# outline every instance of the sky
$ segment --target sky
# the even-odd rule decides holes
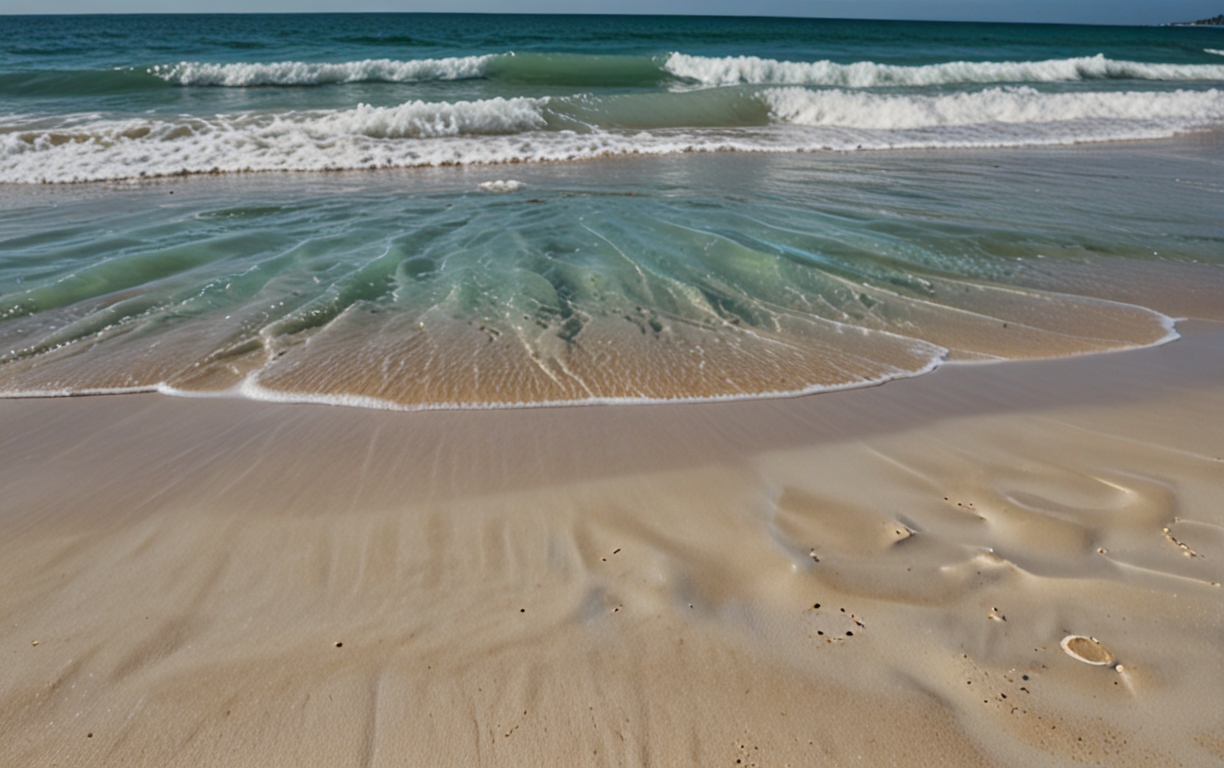
[[[409,0],[39,0],[0,0],[0,14],[32,13],[295,12],[356,11],[546,13],[664,13],[718,15],[757,15],[806,17],[1117,24],[1151,24],[1200,19],[1224,13],[1224,0],[597,0]]]

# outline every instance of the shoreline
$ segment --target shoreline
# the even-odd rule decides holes
[[[57,408],[105,416],[106,420],[184,419],[179,443],[191,444],[196,428],[213,434],[207,423],[217,417],[233,424],[255,417],[266,425],[285,420],[299,429],[332,429],[346,427],[358,432],[392,429],[405,433],[425,429],[424,440],[443,440],[450,419],[464,426],[464,439],[476,432],[552,434],[564,421],[573,421],[582,432],[603,433],[613,429],[617,442],[667,446],[632,464],[629,472],[645,471],[658,457],[691,455],[701,462],[767,450],[902,431],[952,418],[1053,408],[1125,404],[1139,398],[1153,398],[1190,387],[1211,388],[1224,373],[1224,362],[1216,363],[1198,345],[1224,346],[1224,322],[1192,319],[1178,323],[1188,333],[1171,342],[1139,348],[1044,359],[941,365],[929,373],[866,386],[802,395],[705,401],[527,407],[402,410],[324,406],[314,403],[261,401],[227,397],[174,397],[152,392],[0,399],[0,417],[31,433]],[[686,452],[667,433],[671,427],[706,428],[720,422],[737,423],[744,445],[696,445]],[[580,462],[593,466],[608,458],[606,452],[586,451]],[[1167,356],[1178,376],[1156,371]],[[544,483],[570,480],[545,476]]]
[[[583,400],[571,400],[468,404],[448,402],[419,405],[405,405],[389,400],[363,396],[281,392],[262,388],[251,372],[232,388],[216,391],[198,391],[184,390],[163,384],[145,387],[49,392],[0,392],[0,400],[33,400],[154,394],[175,398],[209,400],[238,400],[287,405],[309,405],[411,413],[435,411],[484,411],[579,407],[691,405],[799,398],[882,386],[897,381],[925,376],[945,366],[971,366],[1057,360],[1086,356],[1131,352],[1162,346],[1179,340],[1178,322],[1221,322],[1216,318],[1173,318],[1141,305],[1104,299],[1108,303],[1130,307],[1158,315],[1167,331],[1165,336],[1149,343],[1110,349],[1088,350],[1037,358],[948,359],[949,350],[923,368],[884,375],[878,379],[829,385],[814,385],[798,390],[770,391],[741,395],[703,396],[667,398],[594,398]]]

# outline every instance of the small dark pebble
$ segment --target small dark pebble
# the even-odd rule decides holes
[[[93,734],[91,733],[87,733],[87,738],[92,738],[93,736]]]
[[[520,613],[525,613],[525,608],[521,608],[520,611]]]
[[[1028,675],[1024,675],[1023,674],[1022,679],[1026,681],[1029,680],[1029,676]]]
[[[341,642],[336,642],[334,646],[338,648],[342,647],[343,643]]]
[[[846,636],[853,636],[853,634],[851,631],[847,631],[846,634]]]
[[[815,603],[813,607],[814,609],[818,609],[822,606],[818,603]]]

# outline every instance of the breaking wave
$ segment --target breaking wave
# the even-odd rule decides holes
[[[216,172],[351,170],[379,168],[579,160],[614,155],[717,151],[769,152],[926,147],[1011,146],[1152,138],[1224,122],[1224,90],[1202,90],[1047,93],[1028,87],[1000,87],[946,94],[893,94],[842,89],[741,87],[688,92],[442,102],[411,101],[394,107],[359,106],[351,109],[228,114],[211,117],[106,119],[82,114],[54,120],[13,117],[0,126],[0,182],[23,183],[89,181]]]
[[[674,53],[666,60],[666,70],[677,77],[710,85],[759,84],[788,85],[814,85],[851,88],[1033,82],[1061,82],[1101,79],[1124,79],[1182,81],[1224,81],[1224,65],[1203,65],[1152,63],[1111,60],[1100,54],[1090,57],[1037,61],[1007,62],[951,62],[919,66],[886,65],[868,61],[846,64],[824,61],[810,63],[772,60],[748,56],[711,58]]]
[[[279,62],[275,63],[199,63],[187,62],[150,68],[148,72],[174,85],[232,87],[314,85],[340,83],[373,82],[410,82],[469,79],[483,76],[491,55],[402,61],[383,59],[336,63]]]
[[[181,86],[246,87],[263,86],[295,86],[366,82],[400,83],[481,78],[511,81],[579,85],[648,85],[671,79],[711,86],[748,84],[763,85],[805,85],[854,88],[1036,82],[1063,82],[1103,79],[1186,81],[1224,81],[1224,65],[1149,63],[1109,59],[1102,55],[1041,61],[999,62],[953,62],[916,66],[889,65],[866,61],[844,64],[826,60],[814,62],[780,61],[749,56],[707,57],[675,53],[657,57],[538,54],[509,54],[399,61],[382,59],[335,63],[280,62],[272,63],[211,63],[189,62],[151,67],[147,72],[168,83]]]

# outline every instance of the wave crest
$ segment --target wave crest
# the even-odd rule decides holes
[[[299,120],[292,115],[278,118],[263,131],[270,134],[299,131],[320,139],[354,135],[380,139],[433,138],[448,136],[513,134],[544,128],[545,122],[541,109],[548,99],[516,98],[506,99],[501,97],[482,101],[438,102],[413,101],[394,107],[376,107],[361,105],[353,109],[327,113],[313,119]]]
[[[757,84],[762,85],[812,85],[853,88],[888,86],[926,86],[973,83],[1061,82],[1096,79],[1132,79],[1178,81],[1207,81],[1224,80],[1224,65],[1201,65],[1152,63],[1112,60],[1100,54],[1090,57],[1030,62],[952,62],[919,66],[886,65],[868,61],[845,64],[830,61],[806,62],[779,61],[748,56],[713,58],[672,53],[663,66],[673,76],[707,85]]]
[[[230,63],[224,64],[191,62],[151,67],[149,73],[175,85],[233,87],[310,85],[364,82],[411,82],[470,79],[484,76],[488,63],[494,55],[400,61],[383,59],[336,63],[279,62],[273,63]]]
[[[227,87],[296,86],[367,82],[401,83],[482,78],[576,85],[651,84],[670,77],[707,86],[746,85],[805,85],[850,88],[1040,82],[1064,82],[1103,79],[1127,79],[1177,81],[1224,81],[1224,65],[1152,63],[1108,59],[1104,55],[1040,61],[998,62],[950,62],[917,66],[892,65],[866,61],[844,64],[827,60],[814,62],[780,61],[749,56],[721,57],[694,56],[677,52],[655,59],[646,57],[531,54],[489,54],[476,56],[410,60],[374,59],[339,63],[285,62],[261,63],[223,63],[189,62],[151,67],[146,72],[174,85]]]

